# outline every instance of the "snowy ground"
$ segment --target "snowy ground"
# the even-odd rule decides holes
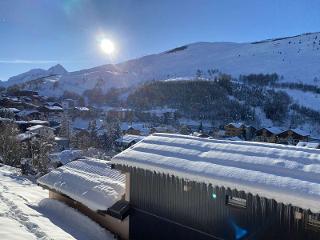
[[[56,200],[48,199],[48,192],[35,184],[31,181],[24,177],[20,176],[16,169],[6,166],[0,165],[0,240],[13,239],[22,239],[26,240],[31,239],[81,239],[85,240],[90,239],[113,239],[113,235],[91,220],[77,211]]]

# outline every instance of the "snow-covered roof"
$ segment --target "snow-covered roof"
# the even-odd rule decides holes
[[[52,162],[59,162],[64,165],[70,162],[80,158],[83,157],[83,151],[78,149],[71,149],[69,150],[63,150],[65,151],[50,154],[50,158]]]
[[[74,108],[80,111],[89,111],[89,108],[85,107],[76,107]]]
[[[18,113],[16,114],[19,116],[27,116],[34,113],[39,113],[39,111],[37,110],[23,110]]]
[[[149,133],[149,129],[144,123],[136,122],[131,123],[123,122],[121,123],[120,124],[120,128],[122,131],[126,131],[131,128],[136,129],[134,130],[138,130],[144,135],[148,135]]]
[[[32,126],[26,129],[29,131],[33,131],[43,128],[54,130],[54,129],[47,126],[41,125],[36,125]]]
[[[259,130],[265,129],[273,134],[277,135],[278,134],[282,133],[284,130],[282,128],[276,127],[265,127]]]
[[[11,112],[16,113],[20,112],[20,110],[16,108],[0,108],[0,110],[3,110]]]
[[[29,121],[30,124],[45,125],[49,124],[49,122],[48,121],[40,120],[33,120]]]
[[[243,123],[237,122],[238,123],[233,122],[226,125],[228,126],[232,126],[236,128],[239,128],[245,126]]]
[[[297,129],[289,129],[294,132],[295,132],[295,133],[305,137],[307,136],[311,136],[309,135],[311,134],[301,129],[295,128]]]
[[[137,141],[137,142],[142,140],[146,137],[145,136],[133,135],[127,134],[117,139],[116,142],[121,143],[128,144],[132,142],[133,141]]]
[[[264,143],[230,141],[206,139],[190,136],[171,134],[155,134],[150,136],[114,157],[111,163],[128,166],[136,167],[161,173],[171,174],[183,178],[238,190],[248,192],[288,204],[311,210],[320,213],[320,151],[315,149],[300,148],[298,147]]]
[[[36,136],[37,136],[37,134],[32,132],[26,132],[24,133],[18,134],[16,137],[16,138],[18,141],[22,141],[29,140]]]
[[[62,108],[58,106],[46,106],[47,109],[53,111],[63,111],[63,108]]]
[[[112,170],[108,161],[91,158],[86,158],[84,159],[76,160],[69,163],[48,173],[37,180],[38,184],[66,195],[71,198],[83,204],[93,210],[106,210],[122,197],[125,192],[125,175],[116,170]]]

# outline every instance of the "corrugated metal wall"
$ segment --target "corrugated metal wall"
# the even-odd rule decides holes
[[[308,239],[320,239],[320,233],[306,228],[305,220],[297,220],[293,217],[296,211],[302,211],[301,209],[276,203],[275,201],[262,198],[234,190],[226,189],[222,187],[215,187],[194,181],[190,182],[171,176],[157,173],[140,169],[121,167],[123,171],[130,171],[130,203],[134,210],[130,218],[130,239],[142,239],[146,237],[150,239],[159,239],[170,236],[170,239],[179,239],[183,236],[184,239],[194,239],[194,237],[190,238],[190,231],[194,231],[199,233],[198,238],[202,235],[201,239],[210,239],[210,236],[220,239]],[[247,199],[247,208],[241,208],[227,205],[226,200],[227,196],[239,197]],[[149,224],[157,224],[158,236],[155,232],[155,227]],[[301,214],[308,215],[305,211]],[[178,223],[175,228],[173,223]],[[170,228],[170,232],[165,230]]]

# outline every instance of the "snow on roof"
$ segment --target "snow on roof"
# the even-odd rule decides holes
[[[85,107],[76,107],[74,108],[80,111],[89,111],[89,108]]]
[[[20,112],[20,110],[16,108],[0,108],[0,110],[3,110],[11,112],[16,113]]]
[[[50,123],[48,121],[38,120],[33,120],[29,121],[30,124],[45,125]]]
[[[63,164],[64,165],[70,162],[82,157],[83,155],[83,151],[81,150],[76,149],[72,149],[70,150],[65,150],[61,152],[55,153],[50,154],[50,157],[51,161],[55,162],[59,162]]]
[[[230,123],[226,125],[228,126],[232,126],[236,128],[239,128],[244,126],[244,124],[242,123]]]
[[[122,131],[126,131],[131,128],[136,129],[134,130],[138,130],[142,133],[140,134],[148,135],[149,133],[149,129],[146,125],[146,124],[138,122],[134,122],[130,123],[126,122],[121,122],[120,124],[120,128]]]
[[[62,108],[58,106],[46,106],[47,109],[55,111],[63,111],[63,108]]]
[[[111,169],[109,162],[102,160],[90,158],[73,161],[59,168],[55,169],[37,180],[38,184],[66,195],[71,198],[83,204],[93,210],[106,210],[122,197],[125,192],[125,175],[116,170]]]
[[[299,129],[295,128],[297,129],[289,129],[292,131],[302,136],[306,136],[304,137],[309,136],[310,136],[310,133],[305,132],[304,130]]]
[[[265,129],[272,133],[276,135],[282,133],[284,130],[282,128],[276,127],[266,127],[261,129]]]
[[[34,113],[39,113],[39,111],[37,110],[23,110],[18,113],[16,114],[19,116],[27,116]]]
[[[170,134],[153,134],[130,148],[115,156],[112,160],[113,163],[127,166],[136,167],[157,172],[175,175],[182,178],[230,188],[255,194],[281,202],[318,212],[320,212],[320,151],[314,149],[298,148],[298,147],[264,143],[244,142],[217,140],[199,138],[190,136]]]
[[[31,139],[37,135],[38,134],[30,132],[27,132],[19,134],[16,136],[16,138],[18,141],[23,141]]]
[[[29,131],[33,131],[43,128],[50,129],[54,130],[54,129],[47,126],[41,125],[36,125],[32,126],[26,129]]]
[[[29,131],[32,131],[37,130],[44,127],[43,125],[34,125],[36,126],[32,126],[26,129]]]
[[[117,139],[116,142],[121,143],[129,144],[130,143],[133,141],[140,141],[144,139],[145,138],[144,136],[134,135],[126,134],[128,135],[125,135]]]

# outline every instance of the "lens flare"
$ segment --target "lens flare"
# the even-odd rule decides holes
[[[115,47],[112,41],[109,39],[107,39],[105,38],[101,40],[100,45],[101,50],[105,53],[109,55],[113,53],[114,53],[115,49]]]

